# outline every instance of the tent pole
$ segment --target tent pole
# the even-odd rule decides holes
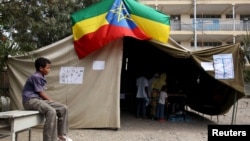
[[[235,92],[235,95],[234,95],[235,97],[234,97],[233,113],[232,113],[232,121],[231,122],[232,125],[235,124],[235,121],[236,121],[236,113],[237,113],[237,110],[236,107],[238,107],[238,102],[236,102],[236,96],[237,96],[236,92]],[[236,113],[235,113],[235,110],[236,110]],[[236,103],[236,105],[235,104]],[[237,105],[237,106],[236,105]]]
[[[193,19],[194,29],[194,48],[196,51],[197,47],[197,30],[196,27],[197,29],[196,25],[197,27],[196,22],[196,7],[197,3],[196,5],[196,0],[194,0],[194,4],[193,2],[194,6],[194,15]]]
[[[234,124],[236,124],[236,119],[238,106],[238,101],[235,101],[236,106],[235,110],[234,119]],[[236,100],[236,99],[235,98],[235,100]]]
[[[235,31],[235,5],[233,3],[232,7],[232,11],[233,13],[232,12],[233,18],[233,31]],[[235,35],[233,35],[233,43],[235,43]]]

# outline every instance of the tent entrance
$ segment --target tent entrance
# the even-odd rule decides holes
[[[147,78],[150,79],[156,72],[160,73],[165,72],[167,73],[167,81],[166,79],[169,94],[184,93],[187,97],[187,105],[193,109],[205,114],[214,115],[220,114],[222,110],[225,111],[229,108],[227,102],[231,99],[233,95],[229,94],[232,90],[232,88],[226,86],[222,83],[212,77],[199,67],[195,63],[191,58],[177,58],[172,56],[175,56],[163,51],[157,47],[147,41],[141,41],[133,38],[129,38],[125,37],[123,45],[123,59],[121,75],[121,81],[120,90],[124,98],[121,102],[121,110],[126,109],[134,113],[135,105],[136,84],[136,79],[142,71],[147,71]]]
[[[156,73],[160,73],[165,72],[167,73],[167,77],[168,93],[176,93],[181,91],[186,88],[180,88],[186,86],[179,86],[183,83],[187,83],[181,81],[187,80],[191,79],[186,77],[192,77],[190,76],[196,75],[196,71],[190,59],[175,58],[146,41],[143,41],[128,37],[125,37],[123,45],[123,59],[121,75],[121,86],[120,84],[121,92],[121,110],[125,109],[131,111],[129,112],[134,112],[135,106],[135,97],[137,88],[136,87],[136,79],[144,70],[148,76],[146,76],[149,80]],[[182,72],[184,68],[185,72]],[[186,70],[185,68],[190,68]]]

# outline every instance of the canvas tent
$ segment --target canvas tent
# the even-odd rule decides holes
[[[131,38],[124,38],[113,41],[106,46],[96,51],[85,58],[79,60],[74,49],[72,42],[72,35],[57,42],[29,53],[27,56],[15,56],[9,57],[8,64],[8,73],[10,84],[11,109],[22,109],[21,98],[21,94],[22,88],[28,76],[35,71],[34,66],[34,57],[43,56],[49,58],[52,62],[52,69],[49,75],[45,77],[48,79],[47,92],[54,100],[68,105],[69,109],[70,128],[120,128],[120,93],[130,93],[135,95],[135,79],[143,68],[149,72],[162,71],[166,71],[168,75],[169,92],[175,92],[177,84],[175,80],[178,80],[178,84],[187,95],[188,101],[188,105],[199,112],[214,115],[225,113],[235,103],[234,98],[239,99],[245,95],[244,90],[242,71],[242,66],[239,62],[241,55],[241,50],[239,44],[235,44],[197,51],[189,51],[184,48],[171,39],[168,44],[163,44],[156,41],[141,41]],[[213,54],[232,54],[233,58],[234,72],[234,79],[214,79],[215,71],[204,71],[200,65],[201,62],[213,62]],[[205,107],[205,105],[211,105],[211,107]],[[199,77],[199,83],[196,82]]]

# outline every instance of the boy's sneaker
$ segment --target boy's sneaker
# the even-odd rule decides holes
[[[59,141],[74,141],[72,139],[64,135],[62,136],[58,136]]]

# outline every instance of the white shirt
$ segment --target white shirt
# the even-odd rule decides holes
[[[159,103],[161,104],[165,104],[165,100],[168,96],[166,92],[165,91],[161,91],[160,94]]]
[[[137,88],[137,92],[136,97],[139,98],[148,98],[147,95],[146,90],[145,92],[145,87],[148,87],[148,81],[144,76],[140,76],[142,77],[137,78],[136,83]]]

